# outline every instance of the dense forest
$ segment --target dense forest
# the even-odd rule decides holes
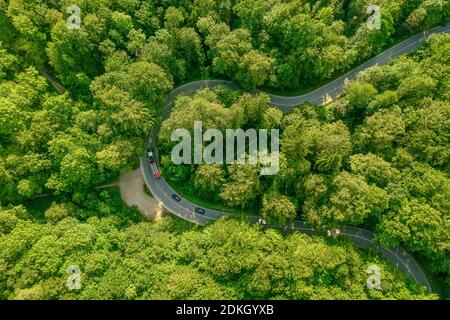
[[[357,251],[350,244],[296,234],[286,237],[232,220],[221,221],[199,230],[168,217],[159,223],[144,222],[132,209],[124,208],[115,190],[98,191],[93,188],[115,181],[120,173],[134,168],[153,127],[161,121],[161,104],[171,90],[179,84],[196,79],[220,78],[234,80],[246,91],[257,87],[275,91],[296,92],[316,86],[346,71],[402,39],[450,20],[450,2],[443,0],[374,0],[382,9],[381,30],[369,30],[366,25],[368,0],[303,0],[182,0],[69,0],[0,0],[0,298],[60,298],[279,298],[298,299],[433,298],[403,279],[394,269],[374,255]],[[179,98],[171,117],[163,123],[161,147],[166,153],[171,144],[163,136],[172,128],[189,127],[196,118],[220,127],[281,128],[282,163],[279,176],[260,178],[256,166],[224,166],[175,167],[162,157],[164,174],[176,185],[184,181],[188,190],[235,210],[260,212],[267,220],[280,225],[299,217],[321,230],[342,224],[362,225],[375,231],[379,242],[388,246],[400,244],[415,254],[445,289],[450,288],[449,121],[449,35],[434,36],[426,47],[387,66],[370,69],[348,85],[343,97],[324,107],[303,105],[287,115],[267,106],[269,97],[221,88]],[[367,292],[363,281],[367,265],[375,261],[383,267],[384,290]],[[85,281],[82,291],[70,293],[64,285],[69,264],[81,264]],[[81,29],[67,28],[67,8],[73,3],[81,8]]]
[[[371,68],[359,75],[358,79],[347,84],[344,94],[334,102],[320,107],[306,104],[285,115],[279,110],[269,106],[270,98],[264,93],[252,95],[223,88],[202,91],[192,96],[179,96],[169,118],[163,122],[159,139],[163,151],[162,162],[164,176],[186,194],[197,195],[214,203],[218,202],[235,211],[259,212],[268,223],[283,225],[296,218],[301,218],[318,230],[327,230],[344,224],[365,226],[376,231],[377,241],[388,247],[401,245],[422,257],[432,272],[443,277],[450,287],[449,249],[450,243],[450,165],[449,140],[450,106],[449,102],[450,36],[446,34],[431,37],[428,45],[410,57],[403,57],[386,66]],[[175,128],[193,129],[194,120],[203,120],[203,130],[210,128],[277,128],[281,130],[280,145],[280,172],[275,176],[260,176],[260,165],[249,164],[175,165],[170,161],[170,152],[175,142],[171,142],[171,134]]]
[[[201,230],[189,230],[184,226],[168,217],[158,223],[131,223],[115,212],[106,217],[92,217],[82,222],[76,219],[79,209],[70,204],[53,204],[45,213],[46,223],[37,223],[22,205],[0,211],[0,247],[0,298],[23,299],[270,299],[433,299],[434,295],[426,294],[410,282],[402,281],[402,277],[394,267],[383,262],[374,254],[357,252],[351,244],[343,242],[331,242],[297,233],[285,237],[274,231],[262,231],[257,227],[235,220],[219,221]],[[375,262],[382,270],[382,290],[368,290],[366,286],[366,268]],[[68,290],[65,285],[68,275],[65,269],[74,263],[82,268],[81,281],[81,290]],[[104,194],[106,204],[114,204],[113,196]]]

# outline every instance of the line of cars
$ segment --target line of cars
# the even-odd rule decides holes
[[[205,214],[206,210],[202,208],[198,207],[195,207],[194,211],[199,214]],[[182,201],[181,200],[181,197],[176,194],[173,194],[171,195],[174,200],[178,202]]]
[[[155,156],[154,149],[150,147],[147,150],[147,155],[149,160],[149,164],[152,172],[152,174],[155,179],[159,179],[161,176],[159,168],[156,161]],[[327,235],[330,236],[335,237],[339,235],[341,230],[337,229],[331,229],[333,230],[328,230]],[[198,214],[205,214],[206,210],[202,208],[198,207],[195,207],[194,211]],[[176,194],[172,194],[172,198],[176,201],[179,202],[181,201],[181,197]],[[258,223],[264,225],[267,223],[264,219],[259,219]],[[150,146],[152,142],[150,139]]]
[[[154,149],[150,146],[149,146],[147,150],[147,154],[150,168],[152,173],[152,175],[155,179],[159,179],[161,176],[160,171],[158,165],[156,161]],[[206,210],[202,208],[198,207],[195,207],[194,211],[199,214],[205,214]],[[176,194],[172,194],[172,198],[176,201],[179,202],[181,201],[181,197]],[[150,139],[150,144],[151,146],[152,142]]]

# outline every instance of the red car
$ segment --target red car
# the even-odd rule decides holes
[[[160,171],[156,162],[155,159],[153,151],[149,150],[148,149],[148,154],[150,166],[152,173],[153,177],[157,179],[160,178]]]

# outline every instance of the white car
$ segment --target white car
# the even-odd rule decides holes
[[[155,159],[153,151],[149,149],[147,153],[149,160],[152,161]]]
[[[339,235],[340,235],[340,230],[335,228],[334,228],[330,230],[327,230],[327,236],[330,236],[335,237]]]

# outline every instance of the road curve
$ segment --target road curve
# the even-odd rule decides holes
[[[346,81],[354,79],[358,73],[374,65],[382,65],[403,54],[409,53],[415,50],[427,39],[430,34],[450,31],[450,23],[443,27],[437,27],[429,31],[418,34],[390,48],[345,74],[325,85],[313,91],[303,95],[290,97],[270,95],[271,104],[284,112],[289,112],[296,106],[308,102],[319,105],[324,103],[330,98],[334,99],[341,93],[345,85]],[[175,201],[171,196],[176,193],[163,178],[156,179],[152,176],[147,157],[145,155],[141,157],[141,169],[144,180],[156,200],[160,202],[169,211],[186,220],[202,225],[229,214],[229,212],[207,209],[204,214],[198,214],[194,211],[197,205],[183,198],[179,201]],[[374,248],[399,269],[402,273],[431,292],[431,286],[425,274],[414,258],[400,247],[388,248],[374,244],[374,233],[367,230],[350,226],[342,226],[340,235],[347,237],[357,246],[361,248]],[[163,118],[168,117],[172,105],[178,95],[192,93],[204,88],[211,88],[221,85],[231,88],[239,88],[235,83],[223,80],[202,80],[189,83],[178,87],[171,92],[163,106]],[[310,234],[317,234],[314,229],[306,225],[302,221],[296,220],[291,225],[284,227],[286,231],[295,230]],[[156,127],[148,144],[155,149],[156,158],[159,159],[155,141],[159,131],[159,127]],[[258,223],[259,216],[247,216],[252,223]]]

